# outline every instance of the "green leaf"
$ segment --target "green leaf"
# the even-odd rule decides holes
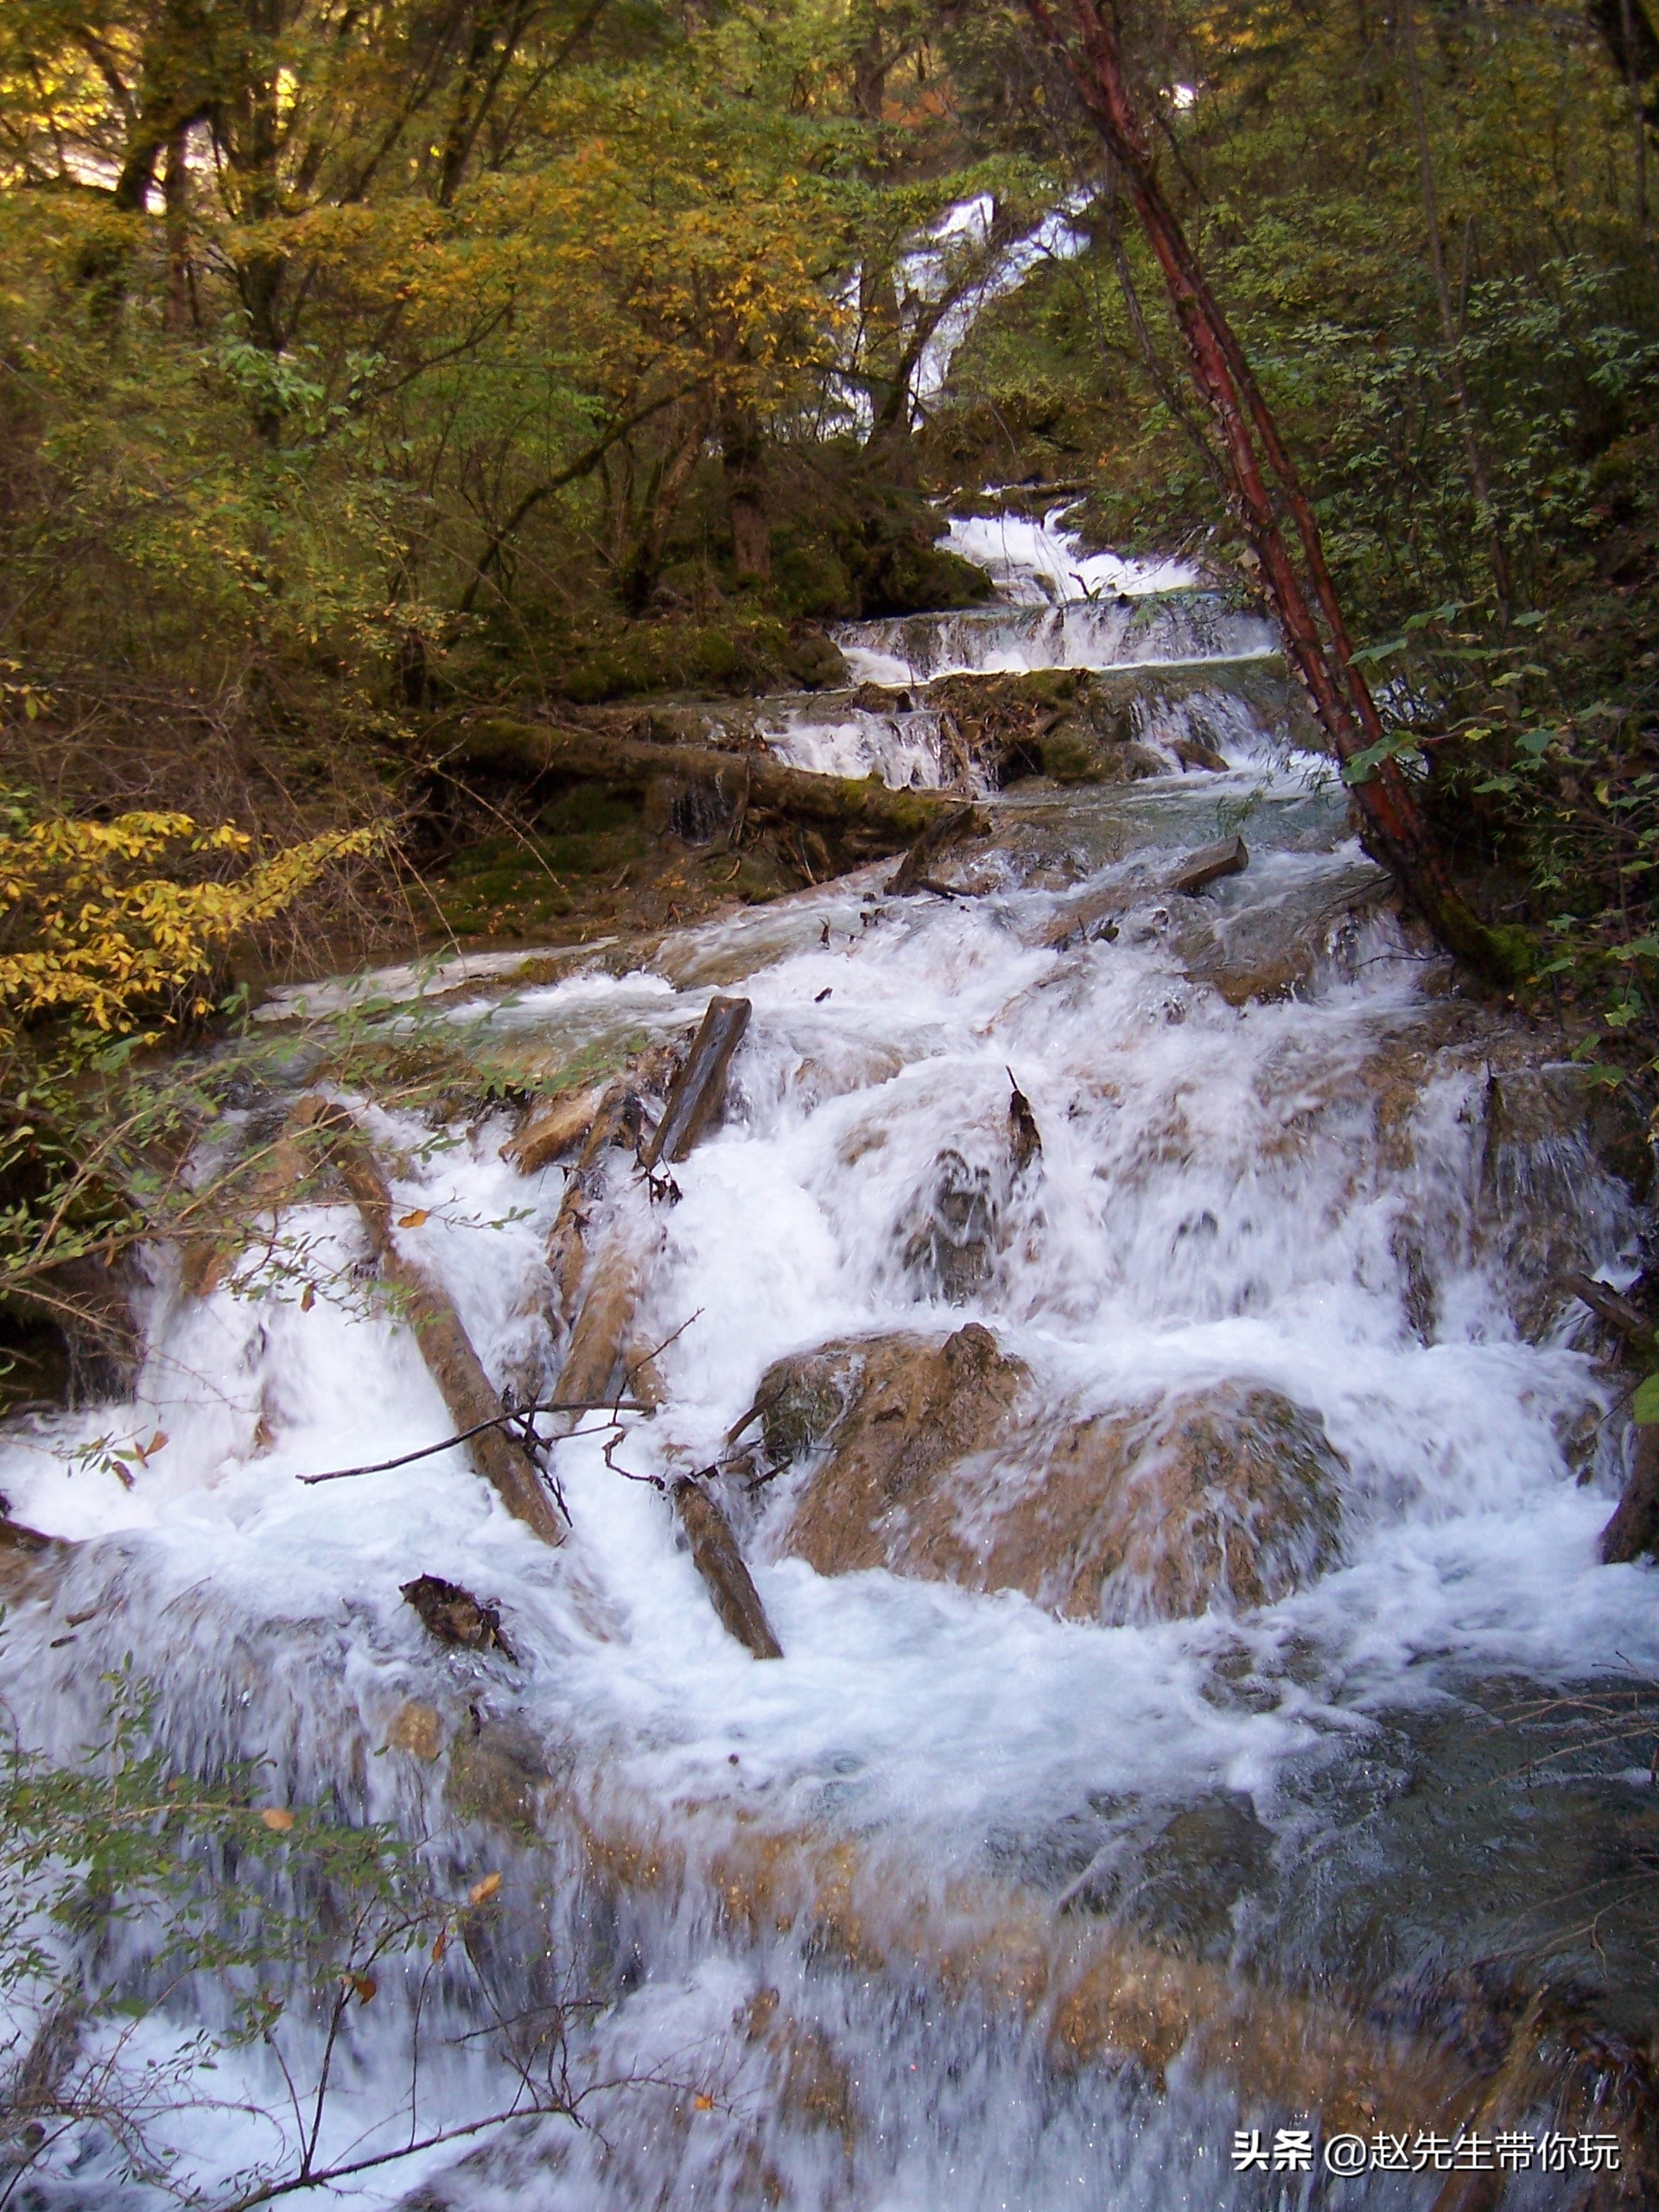
[[[1631,1403],[1631,1417],[1639,1425],[1659,1425],[1659,1373],[1653,1373],[1645,1378],[1637,1391]]]

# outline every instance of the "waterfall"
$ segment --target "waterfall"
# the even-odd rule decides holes
[[[1634,1273],[1644,1217],[1586,1129],[1584,1081],[1509,1016],[1450,994],[1446,968],[1391,912],[1326,761],[1258,735],[1227,665],[1270,650],[1264,623],[1162,572],[1078,563],[1094,598],[1055,601],[1052,537],[994,608],[847,626],[842,642],[861,680],[912,685],[949,671],[1210,662],[1206,712],[1239,715],[1233,771],[995,796],[992,842],[943,870],[945,895],[886,896],[891,863],[643,945],[575,949],[550,979],[513,985],[486,965],[414,1007],[419,976],[383,976],[384,1021],[436,1047],[506,1038],[551,1077],[690,1033],[716,990],[753,1001],[724,1122],[649,1205],[621,1151],[603,1161],[587,1249],[626,1222],[648,1258],[637,1334],[657,1351],[666,1404],[555,1446],[573,1538],[553,1552],[509,1516],[456,1446],[397,1469],[308,1488],[297,1478],[413,1453],[452,1431],[410,1329],[365,1302],[361,1228],[343,1204],[296,1206],[204,1297],[160,1254],[146,1295],[149,1351],[131,1402],[30,1416],[0,1438],[0,1482],[16,1518],[78,1547],[7,1622],[0,1672],[24,1733],[68,1757],[94,1726],[99,1675],[131,1656],[180,1759],[265,1758],[274,1802],[317,1800],[448,1840],[457,1882],[502,1871],[501,1934],[477,1948],[497,2007],[591,1998],[568,2026],[575,2079],[621,2081],[582,2126],[546,2117],[408,2160],[341,2193],[346,2204],[559,2212],[645,2207],[1237,2207],[1267,2202],[1227,2159],[1236,2126],[1308,2120],[1312,1993],[1378,2037],[1415,2019],[1411,1997],[1514,1947],[1522,1915],[1575,1964],[1591,1815],[1646,1786],[1613,1757],[1528,1799],[1494,1760],[1489,1697],[1659,1669],[1650,1579],[1596,1561],[1618,1477],[1612,1385],[1574,1338],[1565,1270]],[[443,1285],[496,1382],[546,1371],[546,1249],[566,1166],[522,1177],[502,1154],[512,1116],[487,1100],[440,1129],[391,1104],[371,1111],[408,1255]],[[785,1658],[755,1662],[718,1624],[657,1482],[720,1464],[769,1370],[796,1420],[731,1483],[732,1512]],[[771,744],[798,766],[938,785],[937,714],[792,701],[768,709]],[[328,2143],[392,2145],[405,2127],[411,1969],[353,2014]],[[195,2185],[265,2155],[275,2078],[257,2042],[221,2059],[226,2112],[188,2106],[167,2125]],[[512,2081],[473,2032],[487,2012],[453,1959],[435,1998],[429,2111],[460,2119]],[[1114,2064],[1077,2028],[1078,1959],[1156,1961],[1170,2044],[1107,2007]],[[398,1592],[421,1573],[446,1575],[499,1605],[514,1657],[439,1649]],[[318,1055],[282,999],[264,1081],[221,1141],[267,1135]],[[1200,2032],[1229,1987],[1258,1993],[1243,2073]],[[1193,849],[1242,836],[1248,863],[1192,894],[1173,887]],[[1128,1499],[1124,1538],[1101,1536],[1071,1466]],[[66,2166],[52,2205],[112,2202],[93,2129],[82,2193]],[[1614,1919],[1603,1964],[1626,1999],[1643,1984]],[[857,1488],[861,1465],[912,1484],[895,1511]],[[929,1415],[887,1432],[877,1386]],[[1142,720],[1154,744],[1182,734],[1179,702]],[[1380,2174],[1343,2202],[1403,2204]],[[1016,1084],[1040,1149],[1010,1136]],[[834,1434],[859,1406],[861,1461]]]

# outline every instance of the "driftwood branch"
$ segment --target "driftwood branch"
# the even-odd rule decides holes
[[[523,1444],[505,1427],[505,1409],[448,1296],[421,1270],[400,1254],[391,1238],[392,1202],[385,1177],[354,1120],[342,1107],[329,1106],[317,1115],[315,1127],[331,1141],[334,1157],[357,1207],[379,1265],[381,1281],[394,1294],[414,1333],[428,1367],[459,1430],[467,1435],[472,1459],[509,1510],[549,1544],[562,1544],[568,1529]]]
[[[758,1659],[780,1658],[783,1654],[726,1516],[717,1500],[696,1481],[687,1478],[673,1484],[670,1495],[690,1541],[693,1560],[709,1592],[716,1613],[728,1633]]]
[[[1649,1354],[1656,1352],[1656,1323],[1624,1295],[1578,1270],[1565,1275],[1563,1285],[1624,1340]]]
[[[396,1470],[468,1442],[491,1427],[524,1428],[535,1415],[551,1413],[594,1412],[610,1414],[651,1411],[652,1408],[638,1400],[619,1398],[606,1400],[556,1399],[507,1412],[435,1443],[383,1461],[295,1478],[307,1486]]]
[[[711,998],[691,1048],[671,1089],[661,1122],[643,1158],[646,1167],[654,1167],[661,1161],[677,1163],[685,1160],[716,1120],[723,1101],[727,1075],[731,1058],[747,1031],[753,1011],[750,1000],[717,996]]]

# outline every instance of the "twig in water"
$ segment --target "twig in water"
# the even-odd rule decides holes
[[[296,1478],[307,1486],[382,1471],[388,1471],[442,1452],[489,1429],[526,1422],[537,1414],[574,1411],[615,1414],[651,1410],[639,1402],[620,1398],[613,1399],[546,1402],[503,1413],[440,1441],[385,1461]]]

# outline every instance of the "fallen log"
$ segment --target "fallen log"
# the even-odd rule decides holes
[[[652,1168],[660,1161],[677,1163],[684,1160],[712,1125],[722,1103],[729,1063],[747,1027],[753,1010],[750,1000],[717,996],[711,998],[691,1049],[670,1091],[662,1120],[646,1151],[644,1164]]]
[[[292,1104],[276,1138],[243,1166],[256,1169],[238,1204],[238,1218],[250,1222],[266,1215],[275,1218],[300,1198],[308,1180],[318,1171],[314,1149],[308,1141],[321,1118],[331,1111],[330,1102],[317,1092],[307,1092]],[[182,1286],[190,1295],[207,1298],[226,1281],[244,1243],[240,1236],[230,1241],[223,1233],[189,1238],[183,1248]]]
[[[1646,1554],[1659,1559],[1659,1424],[1633,1423],[1632,1464],[1618,1504],[1599,1536],[1599,1553],[1603,1564],[1630,1563]],[[1564,1276],[1562,1285],[1585,1305],[1627,1346],[1650,1365],[1659,1348],[1659,1335],[1651,1319],[1622,1294],[1578,1270]]]
[[[560,1323],[569,1325],[587,1263],[585,1230],[596,1191],[597,1171],[607,1147],[632,1138],[637,1144],[645,1124],[645,1114],[639,1092],[656,1089],[681,1067],[677,1046],[660,1043],[636,1057],[599,1093],[579,1157],[569,1173],[560,1207],[548,1240],[547,1263],[555,1284],[554,1308]]]
[[[624,1375],[626,1386],[632,1397],[648,1412],[656,1413],[666,1402],[666,1389],[656,1361],[656,1348],[638,1338],[628,1345],[624,1356]]]
[[[315,1117],[315,1128],[329,1140],[336,1164],[355,1203],[379,1267],[380,1276],[408,1323],[458,1431],[473,1431],[467,1446],[475,1465],[512,1513],[551,1546],[563,1543],[568,1529],[523,1446],[503,1427],[480,1425],[502,1421],[505,1410],[448,1298],[417,1267],[402,1255],[392,1239],[392,1201],[385,1176],[353,1118],[342,1108],[330,1105]]]
[[[1659,1338],[1654,1322],[1623,1294],[1578,1270],[1566,1274],[1563,1286],[1626,1342],[1649,1354],[1655,1352]]]
[[[670,1495],[690,1541],[693,1560],[710,1594],[715,1612],[728,1632],[757,1659],[780,1658],[783,1655],[722,1507],[696,1480],[684,1478],[672,1485]]]
[[[893,876],[883,886],[886,895],[900,896],[924,890],[944,889],[931,880],[931,864],[946,849],[971,836],[982,834],[988,826],[982,815],[975,806],[957,804],[935,817],[916,838]]]
[[[823,826],[849,845],[875,855],[911,844],[951,802],[943,796],[887,787],[876,775],[862,780],[830,776],[787,766],[763,753],[733,754],[706,747],[623,740],[609,734],[490,717],[468,722],[456,731],[447,759],[451,766],[514,777],[526,783],[549,781],[598,785],[611,796],[641,801],[651,786],[676,781],[713,792],[725,817],[762,808]]]
[[[1168,881],[1171,891],[1194,897],[1216,880],[1242,872],[1249,864],[1249,852],[1242,838],[1236,836],[1196,850],[1187,856]]]
[[[671,1085],[660,1123],[641,1156],[645,1167],[683,1160],[710,1127],[722,1100],[729,1061],[747,1028],[752,1010],[750,1001],[715,997],[710,1001],[694,1043]],[[601,1399],[608,1389],[627,1344],[643,1282],[643,1262],[636,1247],[623,1237],[600,1261],[574,1324],[557,1389],[567,1398]],[[631,1097],[618,1083],[601,1102],[550,1238],[550,1260],[558,1284],[562,1314],[569,1318],[586,1260],[585,1229],[592,1176],[605,1147],[624,1131]]]
[[[1659,1559],[1659,1425],[1641,1423],[1634,1425],[1631,1468],[1619,1503],[1599,1538],[1599,1554],[1603,1564],[1630,1563],[1647,1554]]]
[[[603,1085],[564,1091],[536,1105],[518,1131],[500,1148],[500,1157],[517,1167],[521,1175],[533,1174],[587,1137],[607,1092]]]
[[[643,1284],[643,1268],[639,1255],[626,1240],[620,1239],[598,1262],[594,1279],[577,1315],[556,1388],[562,1399],[597,1402],[606,1400],[628,1340]]]

